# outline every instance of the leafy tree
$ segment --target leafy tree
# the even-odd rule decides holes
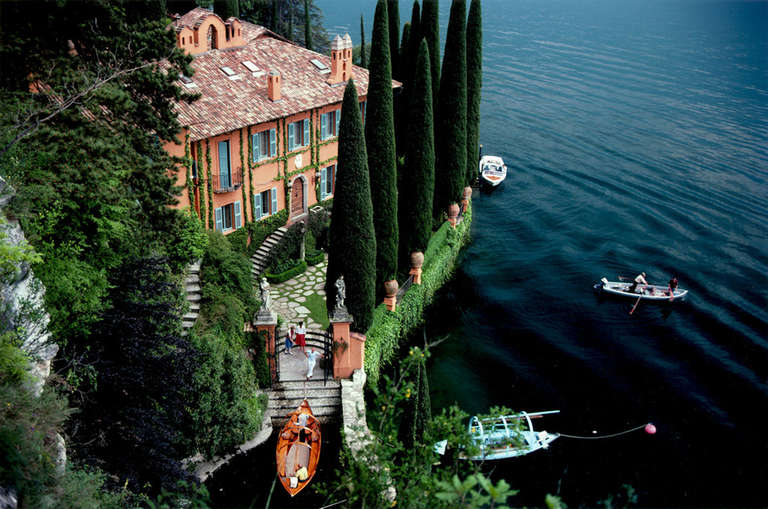
[[[411,102],[408,109],[409,115],[407,125],[405,164],[401,193],[402,208],[400,217],[401,239],[401,261],[406,263],[410,253],[414,251],[425,251],[432,231],[432,212],[433,208],[435,161],[431,77],[429,66],[429,56],[426,41],[422,39],[416,66],[415,78],[411,90]]]
[[[134,489],[156,493],[162,487],[171,488],[179,480],[190,480],[190,475],[181,468],[180,460],[189,452],[183,436],[190,426],[188,411],[188,396],[194,389],[193,378],[197,356],[191,344],[181,336],[182,296],[164,260],[155,256],[127,261],[115,270],[110,296],[113,306],[103,316],[98,326],[99,342],[92,345],[89,355],[98,369],[98,380],[95,389],[82,406],[83,420],[78,434],[82,441],[80,449],[91,462],[102,465]]]
[[[459,201],[466,180],[467,156],[467,135],[466,131],[467,115],[466,31],[465,27],[466,5],[465,0],[453,0],[450,13],[440,87],[435,129],[437,162],[434,214],[435,220],[439,221],[450,203]]]
[[[327,32],[323,25],[323,14],[316,4],[316,0],[308,0],[308,11],[303,0],[240,0],[240,18],[253,23],[264,26],[281,35],[286,36],[293,31],[289,26],[295,23],[304,25],[305,30],[300,30],[292,39],[299,44],[318,52],[325,52],[329,49],[330,43]],[[311,42],[307,42],[306,24],[307,14],[309,11]]]
[[[467,24],[467,169],[466,182],[469,186],[475,179],[478,171],[479,151],[479,131],[482,78],[482,23],[481,4],[480,0],[471,0]]]
[[[361,41],[360,62],[360,66],[367,69],[367,61],[366,57],[367,53],[365,40],[365,36],[364,21],[362,13],[360,19]]]
[[[435,116],[437,113],[441,72],[440,61],[439,6],[439,0],[423,0],[422,6],[420,28],[421,34],[427,41],[430,58],[430,67],[432,74],[432,96],[435,102],[434,109]]]
[[[400,50],[399,51],[400,28],[399,5],[399,0],[387,0],[388,29],[389,41],[389,53],[391,57],[392,75],[393,79],[399,79],[399,73],[400,71],[398,67]]]
[[[383,283],[395,277],[397,270],[398,240],[397,209],[397,173],[395,147],[393,99],[391,69],[388,39],[387,5],[386,0],[379,0],[375,12],[371,51],[370,75],[366,113],[365,134],[370,175],[372,203],[375,211],[374,222],[377,242],[376,265],[376,298],[383,296]]]
[[[329,234],[328,265],[325,288],[328,313],[334,309],[336,290],[334,284],[339,276],[344,275],[346,287],[346,306],[354,318],[353,330],[365,333],[371,324],[375,299],[376,261],[376,237],[374,232],[373,217],[367,155],[356,89],[352,79],[346,85],[342,107],[338,148],[337,177],[332,218]]]

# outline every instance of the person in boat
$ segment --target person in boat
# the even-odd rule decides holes
[[[646,273],[644,272],[639,273],[634,279],[632,284],[627,291],[631,293],[635,293],[638,284],[648,285],[649,284],[646,279]]]
[[[668,295],[672,296],[677,288],[678,284],[678,280],[676,276],[676,275],[669,281],[668,286]]]

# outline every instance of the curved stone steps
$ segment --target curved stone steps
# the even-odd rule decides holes
[[[286,226],[282,226],[265,239],[263,243],[257,249],[251,257],[252,267],[252,274],[255,280],[263,273],[266,268],[266,263],[271,249],[277,245],[284,235],[287,230]]]

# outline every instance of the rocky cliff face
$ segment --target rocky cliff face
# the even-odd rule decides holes
[[[43,285],[35,277],[27,263],[20,263],[9,281],[0,281],[0,332],[19,328],[23,330],[24,339],[21,348],[30,356],[31,362],[29,370],[32,376],[31,390],[38,397],[50,372],[51,363],[58,350],[58,346],[50,341],[50,335],[46,329],[50,319],[43,306],[44,292]],[[24,234],[17,220],[5,213],[8,203],[13,196],[13,189],[0,177],[0,213],[6,221],[0,221],[0,229],[5,235],[3,242],[13,246],[21,245],[24,241]]]

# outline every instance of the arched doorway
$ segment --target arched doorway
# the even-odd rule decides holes
[[[207,50],[217,49],[217,32],[216,28],[212,25],[210,25],[207,32]]]
[[[290,200],[290,216],[292,220],[306,213],[306,179],[301,175],[292,181]]]

